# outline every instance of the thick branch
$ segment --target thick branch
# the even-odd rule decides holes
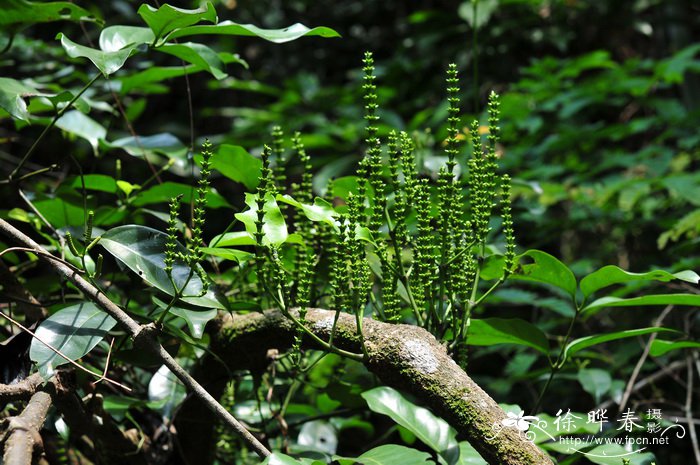
[[[10,418],[7,432],[7,436],[3,458],[5,465],[29,465],[33,463],[33,457],[36,452],[40,452],[43,448],[43,443],[39,432],[42,427],[51,404],[51,397],[48,393],[41,391],[37,391],[31,398],[26,407],[19,416]]]
[[[65,264],[47,257],[48,252],[40,245],[4,220],[0,219],[0,232],[26,247],[33,249],[37,255],[64,277],[70,281],[90,299],[102,308],[128,331],[136,344],[154,353],[183,384],[212,411],[246,441],[259,456],[265,457],[271,454],[268,449],[263,445],[239,422],[210,395],[189,373],[180,366],[158,341],[156,328],[151,325],[141,326],[117,305],[110,300],[98,289]]]
[[[469,441],[488,463],[503,465],[552,465],[549,457],[535,445],[524,438],[516,428],[504,428],[497,434],[494,424],[501,426],[506,414],[489,395],[480,388],[449,356],[444,348],[430,333],[416,326],[396,325],[365,319],[363,323],[364,339],[368,355],[365,365],[386,384],[413,393],[457,429],[458,433]],[[267,311],[262,314],[222,315],[217,321],[218,327],[213,328],[211,349],[233,368],[264,366],[266,349],[273,347],[283,349],[290,346],[296,330],[290,321],[277,311]],[[339,346],[347,350],[359,351],[354,315],[340,314],[334,339]],[[335,312],[319,309],[310,309],[306,316],[309,328],[320,337],[328,341],[334,318]],[[312,341],[305,341],[305,345],[313,347]]]
[[[36,373],[28,377],[17,383],[8,385],[4,384],[0,384],[0,406],[4,406],[6,402],[14,400],[23,400],[27,399],[35,393],[42,384],[43,380],[39,374]]]

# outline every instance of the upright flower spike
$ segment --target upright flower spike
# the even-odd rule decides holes
[[[168,223],[165,255],[164,262],[164,269],[168,276],[172,276],[173,265],[177,258],[177,236],[178,230],[177,226],[178,208],[182,195],[172,198],[169,203],[169,216]]]
[[[296,199],[301,202],[307,204],[311,204],[313,201],[312,178],[313,176],[310,156],[306,152],[305,147],[301,139],[301,132],[296,132],[292,139],[293,149],[296,152],[303,169],[301,181],[298,191],[295,194]]]
[[[261,157],[262,165],[258,188],[258,192],[262,198],[269,193],[275,195],[277,190],[275,183],[274,174],[270,166],[270,159],[272,152],[271,146],[264,145]]]
[[[454,168],[456,164],[455,158],[459,151],[458,144],[459,124],[460,120],[459,115],[459,108],[460,100],[458,96],[459,89],[458,84],[458,74],[456,65],[453,62],[448,68],[446,81],[447,87],[448,115],[447,124],[448,122],[448,131],[445,151],[448,156],[447,166],[449,173],[454,173]]]
[[[212,144],[206,139],[202,146],[202,159],[201,174],[196,191],[196,197],[194,207],[193,223],[191,244],[192,246],[193,262],[199,262],[203,258],[203,254],[199,248],[204,247],[203,231],[205,220],[206,198],[209,188],[209,179],[211,171]]]
[[[362,210],[366,196],[366,184],[361,180],[366,180],[371,185],[375,192],[374,205],[371,211],[369,226],[370,230],[377,231],[381,225],[385,206],[384,185],[382,178],[381,152],[380,141],[377,135],[378,129],[376,125],[379,119],[377,113],[378,107],[374,71],[374,61],[371,53],[366,51],[363,62],[363,96],[365,103],[366,137],[367,151],[358,169],[359,185],[358,194],[360,198],[360,206]]]
[[[511,203],[511,182],[510,177],[506,173],[502,178],[502,192],[501,196],[502,224],[503,232],[506,242],[506,247],[504,259],[504,276],[507,277],[512,271],[515,258],[515,239],[513,225]]]
[[[271,132],[272,140],[272,153],[274,160],[274,181],[277,186],[284,186],[286,182],[285,166],[284,149],[284,133],[281,127],[277,125],[274,125]]]

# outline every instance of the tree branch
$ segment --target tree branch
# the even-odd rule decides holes
[[[155,354],[181,382],[217,416],[241,436],[260,457],[267,457],[271,452],[256,438],[235,418],[225,409],[185,370],[174,359],[157,340],[158,331],[153,324],[145,325],[140,325],[118,306],[110,300],[98,289],[65,264],[47,257],[48,252],[39,244],[4,220],[0,219],[0,233],[31,249],[42,259],[61,275],[70,281],[90,299],[97,304],[125,328],[133,339],[135,344]]]
[[[448,355],[445,348],[428,332],[418,326],[389,324],[366,318],[363,322],[364,341],[368,356],[364,364],[386,384],[413,393],[447,421],[474,446],[488,463],[503,465],[551,465],[551,459],[534,444],[526,440],[516,428],[502,428],[498,435],[493,424],[501,425],[506,415],[496,402],[473,381]],[[240,315],[220,315],[211,331],[211,349],[232,368],[259,368],[264,366],[266,350],[272,347],[282,349],[290,347],[296,331],[292,322],[277,311]],[[342,349],[358,351],[360,342],[356,330],[355,317],[349,314],[341,314],[337,324],[334,340]],[[309,330],[328,341],[336,312],[322,309],[309,309],[306,318]],[[317,348],[310,339],[304,341],[304,346]]]
[[[3,458],[5,465],[32,465],[35,453],[43,450],[43,443],[39,432],[42,427],[51,404],[51,395],[43,391],[38,391],[33,394],[26,407],[19,416],[10,418],[8,428],[6,432],[6,440]]]

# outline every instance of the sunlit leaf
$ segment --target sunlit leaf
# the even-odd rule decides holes
[[[285,242],[289,236],[284,218],[279,208],[275,199],[272,195],[267,194],[263,208],[264,212],[263,223],[263,245],[269,245],[278,246]],[[249,209],[244,212],[235,214],[235,217],[245,225],[246,231],[254,237],[256,230],[257,213],[258,209],[257,204],[257,194],[247,193],[245,202]]]
[[[33,2],[25,0],[4,0],[2,4],[2,14],[0,14],[0,26],[4,27],[22,24],[26,25],[64,20],[77,21],[95,21],[95,17],[88,11],[81,7],[70,2]]]
[[[545,334],[539,328],[528,322],[521,319],[487,318],[485,319],[472,319],[468,337],[466,341],[468,345],[483,346],[489,346],[497,344],[514,344],[528,346],[544,354],[549,354],[549,344]]]
[[[133,199],[132,204],[135,206],[142,206],[160,203],[168,203],[172,199],[181,195],[180,203],[190,204],[195,193],[195,189],[190,185],[167,181],[154,186],[148,189],[140,191]],[[209,189],[205,198],[207,203],[207,207],[212,209],[221,208],[232,208],[230,204],[219,194],[213,189]]]
[[[169,39],[202,34],[230,35],[239,36],[252,36],[259,37],[272,42],[281,43],[292,41],[304,36],[318,36],[327,38],[340,37],[338,33],[332,29],[325,27],[316,27],[311,29],[302,24],[297,23],[282,29],[263,29],[250,24],[238,24],[231,21],[223,21],[215,25],[199,25],[183,28],[170,34]]]
[[[400,465],[413,464],[417,465],[426,464],[434,464],[435,462],[431,460],[430,454],[411,448],[399,445],[388,444],[373,448],[356,458],[349,458],[337,456],[333,458],[341,465],[352,465],[356,464],[369,465]]]
[[[655,357],[659,357],[671,351],[689,348],[694,349],[700,348],[700,342],[692,341],[684,340],[686,341],[672,341],[656,339],[651,343],[649,354]]]
[[[570,342],[566,347],[563,356],[563,361],[574,355],[578,352],[592,346],[606,342],[632,337],[653,333],[666,332],[677,332],[677,331],[669,328],[655,327],[650,327],[648,328],[634,329],[594,335],[583,337]]]
[[[313,205],[303,204],[297,201],[288,194],[277,194],[277,200],[293,206],[302,211],[302,212],[309,220],[314,221],[324,222],[336,228],[338,227],[338,222],[335,218],[339,215],[333,208],[331,204],[321,198],[316,198]]]
[[[76,43],[60,32],[57,36],[66,52],[71,58],[87,58],[98,68],[103,75],[108,76],[119,70],[130,56],[137,52],[138,44],[133,44],[116,51],[105,51],[91,48]]]
[[[581,311],[588,316],[589,316],[607,307],[623,307],[646,306],[678,305],[687,306],[700,306],[700,295],[696,294],[657,294],[637,297],[627,298],[621,298],[609,296],[598,299],[585,306]]]
[[[212,248],[208,247],[204,247],[200,249],[203,253],[213,256],[219,257],[227,260],[231,260],[235,261],[239,263],[244,263],[254,258],[254,254],[247,252],[235,249],[219,247]]]
[[[101,31],[99,39],[99,45],[101,50],[108,52],[115,52],[126,48],[130,46],[152,43],[155,39],[153,32],[149,28],[130,26],[119,25],[107,27]]]
[[[106,129],[90,117],[77,110],[73,110],[67,112],[56,121],[56,126],[71,134],[73,134],[88,141],[92,147],[95,154],[97,153],[99,141],[106,137]]]
[[[175,407],[176,407],[186,398],[186,388],[165,365],[162,365],[151,378],[148,385],[148,397],[151,402],[159,403],[162,416],[169,417]],[[181,364],[184,360],[178,360]]]
[[[61,309],[42,322],[35,332],[38,338],[50,345],[71,360],[75,361],[90,352],[116,324],[115,320],[91,302],[84,302]],[[55,368],[69,362],[37,339],[33,339],[31,344],[30,353],[31,360],[37,364],[39,372],[45,380],[53,374]]]
[[[200,68],[209,72],[218,80],[228,77],[225,71],[225,65],[215,51],[203,44],[189,42],[178,44],[165,44],[155,50],[175,56],[188,63],[194,64]]]
[[[176,260],[173,266],[172,275],[176,290],[165,270],[164,254],[167,237],[165,233],[144,226],[134,225],[126,225],[111,229],[102,235],[99,244],[128,267],[145,281],[168,295],[173,296],[178,292],[184,296],[182,300],[190,304],[204,307],[224,309],[225,305],[223,300],[219,298],[211,288],[201,297],[202,281],[195,271],[180,260]],[[176,253],[186,253],[185,247],[178,243]]]
[[[537,282],[552,285],[563,290],[573,297],[575,296],[577,285],[574,275],[569,268],[556,258],[549,254],[538,250],[530,250],[517,257],[517,265],[511,278]],[[526,263],[525,257],[531,259],[533,263]]]
[[[46,95],[29,85],[11,78],[0,77],[0,107],[6,111],[14,118],[26,121],[30,118],[27,109],[27,105],[23,98],[33,96]]]
[[[672,274],[663,270],[656,270],[644,273],[634,273],[628,272],[616,266],[608,265],[588,275],[581,280],[580,287],[585,298],[600,289],[615,284],[633,281],[649,281],[653,280],[667,282],[676,279],[696,284],[700,281],[700,277],[693,271],[687,270]]]
[[[201,21],[206,21],[214,23],[218,20],[215,9],[211,2],[207,2],[203,7],[196,9],[185,9],[174,7],[168,4],[164,4],[157,9],[147,4],[143,4],[138,8],[138,13],[153,32],[156,38],[160,39],[176,29],[182,28],[196,24]]]

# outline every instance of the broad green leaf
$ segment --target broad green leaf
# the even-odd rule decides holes
[[[588,275],[581,280],[580,287],[585,298],[598,290],[611,285],[616,284],[633,281],[649,281],[654,280],[666,282],[676,279],[696,284],[700,281],[700,277],[693,271],[687,270],[672,274],[663,270],[656,270],[644,273],[634,273],[628,272],[616,266],[610,265],[602,268]]]
[[[175,306],[170,308],[171,313],[184,319],[193,337],[199,339],[203,336],[206,325],[208,322],[215,318],[218,312],[216,309],[204,310],[205,311],[197,310],[191,310]]]
[[[164,254],[167,234],[148,227],[136,225],[126,225],[114,228],[103,234],[99,243],[109,252],[148,283],[169,295],[174,296],[176,292],[165,270]],[[185,296],[181,299],[187,303],[198,306],[221,309],[225,308],[224,302],[218,298],[213,289],[209,289],[205,295],[200,296],[202,289],[202,281],[195,271],[180,260],[176,260],[173,266],[172,277],[178,291]],[[176,253],[185,253],[186,249],[181,244],[177,243]]]
[[[549,354],[549,344],[545,335],[539,328],[528,322],[521,319],[488,318],[484,319],[472,319],[469,331],[468,337],[466,341],[468,345],[483,346],[488,346],[496,344],[516,344],[530,347],[544,354]]]
[[[212,159],[212,168],[219,172],[224,176],[237,182],[244,184],[247,189],[252,190],[256,188],[259,182],[262,164],[260,159],[249,154],[243,147],[226,144],[221,144]],[[201,160],[201,156],[199,156],[197,160]]]
[[[162,365],[151,378],[148,385],[148,395],[149,401],[156,403],[160,403],[160,410],[163,416],[169,417],[172,412],[186,397],[186,388],[166,366]],[[183,360],[178,360],[183,367],[191,363],[183,363]]]
[[[87,174],[82,176],[77,176],[67,181],[66,184],[72,188],[80,191],[83,187],[83,182],[86,190],[91,190],[110,193],[117,193],[117,185],[115,180],[111,176],[100,174]]]
[[[264,460],[260,465],[303,465],[303,462],[297,460],[289,456],[279,452],[274,452]]]
[[[201,69],[208,71],[218,80],[224,79],[227,75],[225,71],[225,65],[215,51],[203,44],[189,42],[178,44],[165,44],[155,50],[175,56],[186,62],[190,63],[197,66]]]
[[[249,231],[237,231],[235,232],[230,232],[215,236],[210,243],[210,247],[242,246],[245,245],[255,245],[255,238]]]
[[[362,397],[366,400],[370,409],[375,412],[389,416],[397,423],[410,431],[425,444],[436,452],[441,453],[457,446],[456,433],[446,422],[425,408],[417,406],[405,399],[401,393],[389,387],[381,386],[362,393]]]
[[[512,278],[538,282],[555,286],[565,291],[573,297],[575,297],[577,285],[574,275],[560,260],[545,252],[537,250],[530,250],[516,257],[517,264],[514,274],[511,275]],[[525,257],[532,259],[533,263],[523,263]]]
[[[244,263],[254,258],[254,254],[247,252],[235,249],[215,247],[214,248],[206,247],[199,248],[203,253],[214,256],[238,262],[239,263]]]
[[[126,151],[129,155],[141,157],[157,154],[161,154],[171,158],[181,159],[186,155],[187,149],[183,143],[176,137],[169,133],[160,133],[149,136],[128,137],[104,143],[110,148],[120,148]]]
[[[265,198],[265,202],[263,208],[264,212],[263,223],[263,245],[267,245],[278,246],[287,241],[289,235],[284,218],[280,210],[274,197],[269,193]],[[235,217],[245,225],[246,231],[255,237],[257,216],[257,194],[247,193],[245,202],[249,209],[244,212],[235,214]]]
[[[169,33],[177,29],[182,28],[196,24],[201,21],[206,21],[214,23],[218,20],[215,9],[211,2],[207,2],[203,7],[196,9],[183,9],[174,7],[168,4],[164,4],[157,9],[143,3],[138,10],[138,13],[153,32],[157,39],[163,38]]]
[[[2,3],[2,14],[0,14],[0,26],[4,27],[22,24],[26,25],[64,20],[77,21],[94,21],[95,17],[88,11],[70,2],[33,2],[25,0],[4,0]]]
[[[584,390],[593,396],[596,402],[599,403],[604,395],[609,391],[612,384],[611,374],[604,370],[595,368],[589,369],[584,368],[579,370],[578,375],[578,379]]]
[[[316,27],[311,29],[302,24],[297,23],[282,29],[263,29],[250,24],[240,24],[229,21],[223,21],[214,25],[199,25],[183,28],[172,33],[169,37],[169,39],[201,34],[231,35],[238,36],[255,36],[276,43],[282,43],[292,41],[304,36],[319,36],[327,38],[340,37],[338,33],[332,29],[325,27]]]
[[[23,98],[32,96],[45,95],[29,85],[11,78],[0,77],[0,107],[6,111],[14,118],[25,121],[29,121],[29,114],[26,103]]]
[[[339,215],[335,211],[330,203],[320,198],[316,198],[313,205],[305,204],[297,201],[287,194],[283,195],[279,194],[277,196],[277,200],[293,206],[302,211],[309,220],[317,222],[324,222],[332,226],[337,229],[338,222],[335,218]]]
[[[656,357],[662,356],[671,351],[689,348],[697,349],[700,348],[700,342],[692,341],[672,341],[656,339],[651,344],[649,353],[653,356]]]
[[[99,45],[101,50],[108,52],[115,52],[123,49],[129,46],[153,43],[155,38],[153,33],[150,28],[130,26],[119,25],[107,27],[101,31],[99,39]]]
[[[475,449],[472,445],[465,441],[459,443],[460,453],[459,458],[455,465],[488,465],[487,463]]]
[[[666,332],[677,332],[677,331],[669,328],[655,327],[650,327],[646,328],[620,331],[610,333],[594,335],[583,337],[570,342],[566,347],[564,352],[563,361],[564,361],[578,352],[592,346],[606,342],[632,337],[653,333]]]
[[[60,32],[57,36],[66,52],[71,58],[87,58],[98,68],[103,75],[108,76],[119,70],[130,56],[137,52],[138,44],[133,44],[117,51],[105,51],[92,48],[77,44]]]
[[[333,459],[342,465],[352,465],[356,464],[367,465],[406,465],[435,464],[431,459],[430,454],[411,448],[399,445],[387,444],[372,449],[355,458],[349,458],[337,456]]]
[[[621,298],[609,296],[600,298],[592,302],[582,309],[582,313],[589,316],[607,307],[654,306],[672,305],[695,306],[700,306],[700,295],[696,294],[682,294],[670,294],[650,295],[628,298]]]
[[[167,203],[173,198],[182,194],[181,203],[189,204],[192,200],[195,190],[194,186],[172,182],[165,182],[143,191],[139,192],[134,198],[132,204],[135,206],[141,206],[159,203]],[[220,194],[211,188],[206,195],[207,207],[212,209],[219,208],[233,208]]]
[[[53,347],[71,360],[75,361],[90,352],[116,324],[115,320],[91,302],[83,302],[62,309],[53,314],[41,323],[35,333],[38,338],[32,339],[30,350],[30,359],[37,364],[39,372],[44,379],[48,379],[53,373],[55,368],[69,362],[39,341],[40,339]]]
[[[77,110],[71,110],[66,113],[56,121],[56,126],[69,133],[87,140],[93,148],[93,152],[97,155],[99,141],[105,138],[107,132],[105,128],[88,116]]]

